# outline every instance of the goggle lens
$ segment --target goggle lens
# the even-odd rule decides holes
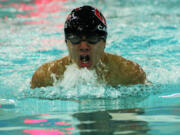
[[[83,40],[82,39],[80,36],[74,35],[70,35],[70,37],[69,35],[67,39],[70,40],[71,43],[74,44],[80,44],[82,40],[83,41],[86,41],[90,44],[95,44],[99,42],[100,40],[101,38],[102,40],[102,37],[96,36],[89,36],[85,38],[87,39]]]

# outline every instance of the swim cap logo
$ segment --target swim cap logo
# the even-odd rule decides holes
[[[105,20],[102,16],[101,14],[100,16],[100,13],[96,8],[95,13],[95,14],[101,22],[105,25],[106,25],[106,21]]]
[[[98,30],[102,31],[106,31],[106,29],[107,28],[103,27],[100,23],[97,27]]]
[[[77,11],[81,8],[77,8],[75,10]]]

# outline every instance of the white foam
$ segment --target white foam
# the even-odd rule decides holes
[[[80,97],[89,96],[102,97],[104,94],[105,89],[103,86],[103,84],[98,83],[97,79],[97,75],[95,70],[88,70],[87,68],[79,69],[75,64],[71,64],[73,65],[68,66],[66,71],[64,73],[64,77],[63,79],[58,81],[56,79],[55,82],[56,92],[59,92],[60,95],[64,97]]]
[[[155,86],[151,85],[150,86],[144,85],[124,86],[120,85],[116,87],[108,86],[104,84],[98,82],[97,79],[98,78],[95,70],[89,70],[86,68],[80,69],[74,64],[68,66],[66,71],[64,73],[64,78],[61,80],[56,80],[54,76],[54,80],[54,86],[43,87],[41,88],[37,88],[34,90],[29,89],[30,85],[30,83],[29,85],[30,79],[26,79],[25,84],[20,86],[18,90],[18,94],[15,94],[20,98],[29,97],[33,97],[49,99],[68,99],[97,98],[115,98],[131,96],[146,96],[153,92],[151,91],[157,91],[155,90]]]
[[[97,85],[97,75],[95,71],[96,70],[89,70],[86,68],[79,69],[75,64],[71,64],[73,65],[68,66],[66,71],[64,72],[64,76],[63,80],[59,81],[58,80],[56,85],[57,85],[61,86],[66,89],[75,87],[81,85]]]

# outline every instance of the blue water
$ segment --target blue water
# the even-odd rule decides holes
[[[176,135],[180,134],[180,40],[180,14],[179,12],[180,0],[161,0],[157,1],[151,0],[148,1],[144,0],[98,0],[88,0],[84,1],[74,0],[13,0],[0,0],[0,135],[23,135],[30,134],[35,135],[39,134],[56,135],[75,134],[80,135],[111,135],[115,134],[140,135],[167,135],[171,134]],[[34,90],[29,89],[32,75],[37,68],[44,63],[68,55],[67,49],[64,41],[63,28],[64,22],[68,13],[74,8],[86,4],[91,5],[96,7],[103,12],[107,20],[108,28],[108,36],[106,48],[106,52],[108,52],[120,55],[141,65],[147,75],[148,80],[154,84],[147,86],[142,85],[128,86],[119,86],[115,88],[98,84],[95,80],[94,73],[86,70],[78,70],[71,66],[66,73],[66,78],[61,82],[57,82],[55,87],[38,88]]]

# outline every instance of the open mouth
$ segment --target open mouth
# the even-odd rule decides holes
[[[80,55],[80,67],[87,67],[87,68],[91,66],[90,56],[88,55]]]

